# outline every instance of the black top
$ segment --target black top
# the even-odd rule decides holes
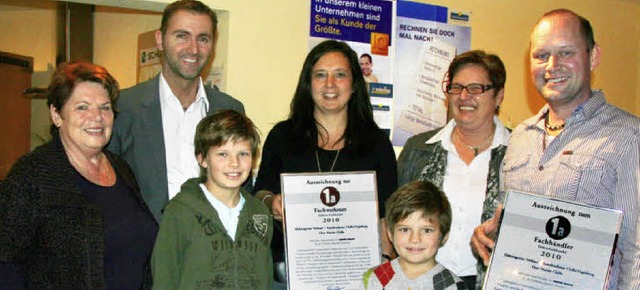
[[[268,190],[275,193],[281,193],[280,174],[285,173],[319,172],[316,156],[317,151],[322,172],[328,172],[332,165],[337,152],[324,150],[319,148],[308,150],[297,150],[303,153],[294,153],[290,150],[292,123],[288,120],[279,123],[271,130],[264,143],[261,164],[253,191]],[[384,217],[384,203],[397,186],[397,167],[395,155],[390,141],[385,133],[381,129],[370,131],[368,143],[372,144],[370,152],[356,152],[348,145],[341,150],[335,163],[334,172],[343,171],[363,171],[372,170],[376,171],[378,198],[378,209],[380,216]],[[274,260],[282,260],[282,254],[284,250],[283,234],[275,226],[272,245]]]
[[[83,196],[96,205],[100,210],[102,217],[105,243],[104,256],[104,273],[107,289],[140,289],[143,281],[145,265],[150,257],[158,229],[156,222],[145,210],[134,197],[132,190],[122,183],[121,179],[118,175],[116,182],[113,186],[101,186],[93,183],[82,177],[78,178],[77,183]]]

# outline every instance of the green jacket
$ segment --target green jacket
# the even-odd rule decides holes
[[[273,269],[270,247],[273,232],[272,217],[266,206],[257,199],[241,190],[245,203],[240,213],[235,242],[230,238],[220,220],[217,212],[211,205],[199,185],[202,181],[198,178],[193,178],[183,184],[180,191],[166,206],[152,257],[153,289],[271,289]]]

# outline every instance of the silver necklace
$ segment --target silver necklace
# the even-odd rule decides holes
[[[333,172],[333,170],[337,161],[338,157],[340,153],[341,149],[338,149],[336,155],[334,159],[331,167],[329,171],[329,172]],[[318,153],[318,152],[317,148],[315,151],[315,155],[317,163],[318,170],[321,174],[323,172],[320,165]]]
[[[490,138],[495,132],[495,131],[490,134],[486,139],[485,143],[479,146],[472,146],[468,145],[463,141],[462,140],[457,132],[458,131],[454,131],[457,138],[460,143],[466,147],[471,151],[473,151],[474,155],[474,157],[477,157],[481,150],[490,145],[494,138]]]

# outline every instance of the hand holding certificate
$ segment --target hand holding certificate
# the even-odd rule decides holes
[[[282,189],[285,212],[285,224],[288,280],[289,289],[358,289],[362,273],[369,268],[380,263],[380,257],[376,185],[375,172],[358,172],[338,173],[324,173],[281,174]]]
[[[484,285],[486,289],[604,289],[607,281],[610,262],[622,219],[622,212],[615,210],[605,209],[578,203],[564,201],[543,196],[510,191],[506,199],[500,228]]]

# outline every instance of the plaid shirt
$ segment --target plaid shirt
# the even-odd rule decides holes
[[[434,268],[414,279],[410,279],[404,274],[397,259],[393,260],[369,269],[363,276],[363,280],[359,290],[409,290],[413,289],[436,290],[465,290],[467,288],[463,281],[458,277],[440,264],[436,264]]]

